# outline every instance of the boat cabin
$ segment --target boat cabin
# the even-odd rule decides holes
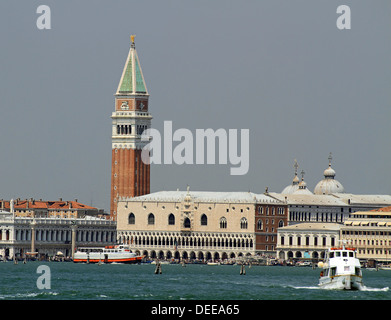
[[[125,252],[129,252],[130,250],[128,245],[124,245],[120,244],[122,245],[106,246],[103,248],[104,247],[84,247],[78,248],[78,251],[81,252],[89,253],[98,252],[110,253]]]
[[[362,276],[360,263],[356,256],[356,252],[355,248],[344,248],[330,248],[326,257],[326,261],[324,265],[324,269],[321,276],[332,277],[345,274],[353,274],[357,276]]]

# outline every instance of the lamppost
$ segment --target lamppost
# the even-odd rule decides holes
[[[72,235],[71,246],[71,252],[72,259],[74,259],[74,255],[76,244],[76,231],[77,227],[76,222],[77,221],[73,220],[71,222]]]

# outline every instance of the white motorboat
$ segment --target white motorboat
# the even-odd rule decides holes
[[[80,248],[74,253],[74,257],[73,261],[76,263],[140,263],[144,257],[131,252],[128,245],[119,245],[94,248],[92,247]]]
[[[319,287],[326,289],[360,290],[363,286],[362,279],[362,274],[360,262],[356,256],[356,248],[350,248],[343,246],[344,247],[330,248],[327,252],[326,260],[323,264],[317,265],[324,268],[323,269],[320,274]]]

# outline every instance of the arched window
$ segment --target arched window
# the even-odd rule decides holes
[[[155,218],[153,214],[151,212],[148,216],[148,225],[154,225],[155,223]]]
[[[131,225],[135,224],[135,215],[132,213],[130,213],[128,217],[128,224],[133,224]]]
[[[221,217],[223,218],[220,218],[220,228],[222,229],[226,229],[227,227],[227,221],[225,217]]]
[[[278,226],[279,228],[284,226],[283,220],[280,220]]]
[[[201,217],[201,224],[202,226],[206,226],[207,224],[207,219],[208,221],[206,214],[203,214]]]
[[[171,212],[168,218],[168,224],[171,225],[175,225],[175,217]]]
[[[189,218],[185,218],[184,223],[184,227],[186,228],[190,228],[191,227],[191,223]]]
[[[262,230],[262,220],[258,220],[257,224],[257,228],[258,230]]]
[[[247,224],[247,219],[243,217],[240,221],[240,228],[243,229],[247,229],[248,223]]]

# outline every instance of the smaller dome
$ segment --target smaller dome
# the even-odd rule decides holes
[[[307,186],[306,182],[303,180],[299,183],[299,189],[305,189]]]
[[[324,172],[324,176],[325,178],[329,177],[334,178],[336,174],[335,170],[332,169],[330,165],[329,168],[327,168]]]
[[[313,194],[310,190],[305,187],[306,188],[300,188],[293,193],[295,195],[313,195]]]
[[[291,194],[295,192],[299,187],[299,183],[300,181],[297,175],[297,171],[298,165],[296,158],[295,160],[294,166],[295,170],[295,175],[293,179],[292,184],[285,187],[281,193],[284,194]]]
[[[304,180],[304,175],[305,173],[302,169],[301,175],[302,173],[302,179],[298,186],[298,189],[292,194],[301,194],[312,195],[313,193],[309,190],[307,189],[307,185],[305,181]]]

